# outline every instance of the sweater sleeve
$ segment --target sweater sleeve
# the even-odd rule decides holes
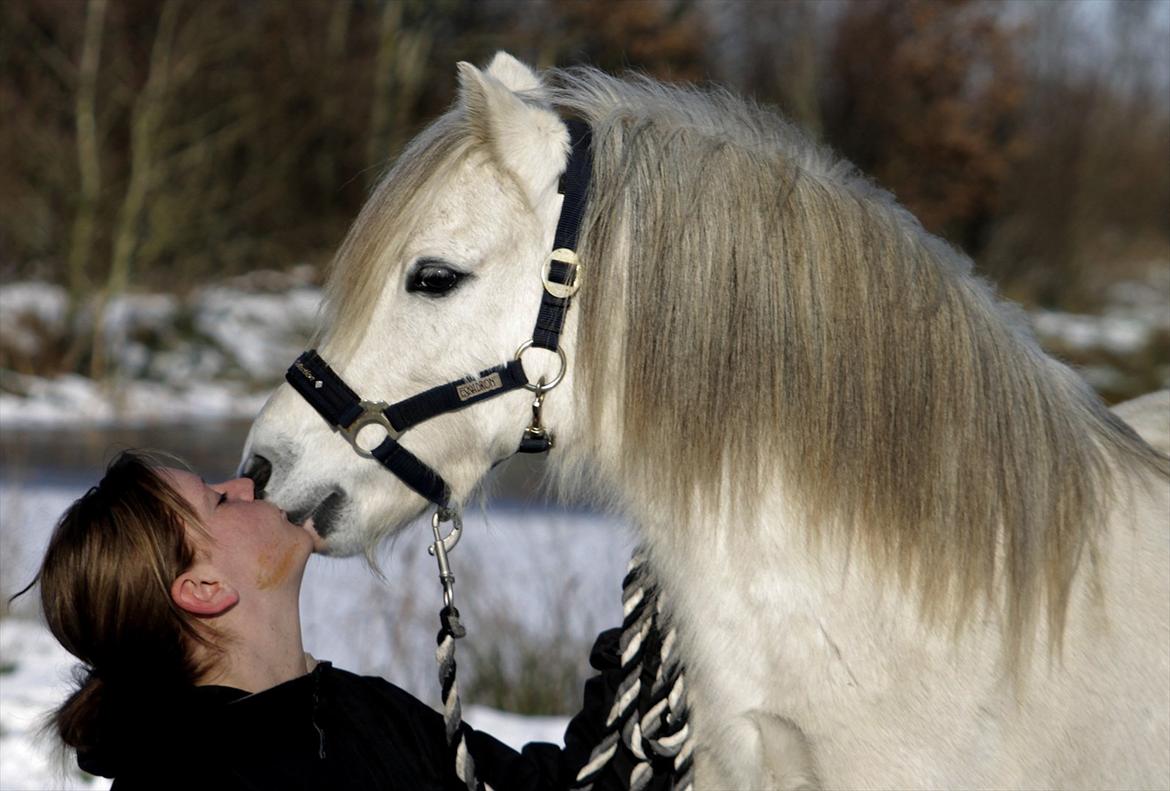
[[[530,742],[518,753],[489,735],[468,729],[467,742],[475,761],[478,776],[498,791],[528,791],[571,788],[579,771],[589,760],[592,750],[604,736],[606,719],[620,684],[620,629],[612,629],[600,633],[591,651],[590,664],[599,673],[586,681],[581,709],[570,721],[566,729],[564,749],[551,743]]]
[[[573,788],[578,772],[589,761],[592,751],[605,735],[605,722],[621,682],[620,649],[620,628],[600,633],[591,651],[590,664],[598,673],[586,681],[581,709],[570,721],[566,729],[563,748],[552,743],[532,742],[517,751],[487,733],[477,731],[465,722],[462,726],[468,748],[475,762],[477,777],[497,791],[553,791]],[[396,700],[395,708],[412,711],[414,742],[409,749],[427,755],[446,779],[445,785],[455,789],[460,786],[454,775],[454,763],[447,750],[441,715],[409,694],[380,679],[368,679]],[[632,763],[620,750],[608,771],[593,784],[594,790],[627,789]],[[651,791],[670,788],[670,777],[655,775],[647,788]]]

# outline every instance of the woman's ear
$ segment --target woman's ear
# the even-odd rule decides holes
[[[185,611],[194,615],[207,617],[219,615],[227,611],[239,601],[239,594],[227,584],[217,579],[210,568],[196,566],[180,575],[171,585],[171,596],[176,605]]]

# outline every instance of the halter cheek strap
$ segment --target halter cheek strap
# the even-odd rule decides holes
[[[427,419],[463,408],[523,387],[536,393],[533,423],[525,433],[518,448],[519,452],[546,452],[552,445],[551,438],[540,424],[540,409],[545,393],[559,382],[566,364],[559,343],[567,311],[580,284],[580,266],[575,251],[586,203],[592,165],[590,129],[579,121],[567,121],[571,144],[570,158],[558,186],[564,197],[547,272],[541,272],[544,292],[532,340],[523,343],[512,361],[482,371],[477,378],[456,380],[393,403],[363,401],[313,349],[303,353],[286,372],[286,380],[334,429],[342,433],[360,455],[377,460],[412,490],[444,510],[450,506],[451,490],[440,474],[397,442],[404,432]],[[561,359],[561,369],[553,383],[529,383],[519,357],[531,345],[557,352]],[[361,430],[375,424],[385,432],[385,438],[371,450],[357,442]]]

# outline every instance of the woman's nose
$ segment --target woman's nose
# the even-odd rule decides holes
[[[251,501],[254,497],[254,483],[251,478],[241,477],[224,482],[222,485],[224,492],[230,497],[237,499],[241,499]]]

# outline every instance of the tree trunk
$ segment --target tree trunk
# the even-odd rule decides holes
[[[82,351],[83,336],[76,332],[77,317],[89,284],[88,271],[94,240],[97,208],[101,186],[101,164],[96,115],[96,88],[99,69],[107,0],[89,0],[86,7],[86,18],[75,100],[75,128],[79,178],[78,203],[71,231],[67,267],[67,279],[69,302],[66,325],[74,339],[64,361],[66,368],[74,368]]]
[[[155,156],[154,145],[165,102],[179,7],[179,0],[169,0],[163,5],[153,45],[146,82],[134,102],[131,121],[131,163],[127,187],[117,219],[109,277],[94,314],[94,340],[90,374],[95,379],[101,379],[106,373],[107,334],[104,325],[109,301],[125,291],[142,233],[141,222],[144,206],[155,179]]]

